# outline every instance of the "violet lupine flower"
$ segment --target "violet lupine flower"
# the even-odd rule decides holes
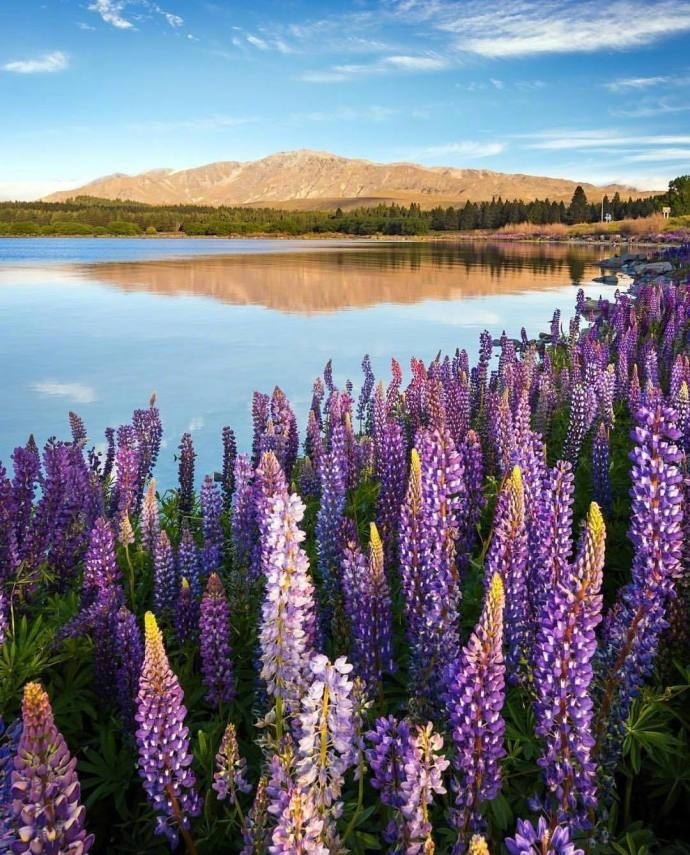
[[[3,719],[0,715],[0,852],[9,852],[14,835],[12,824],[12,802],[11,793],[12,789],[11,780],[14,760],[21,735],[22,729],[21,719],[17,719],[6,728]]]
[[[159,411],[155,405],[156,398],[155,393],[151,397],[150,406],[146,409],[136,409],[133,414],[132,422],[136,437],[136,444],[139,463],[137,508],[140,504],[146,480],[151,479],[160,450],[163,430]]]
[[[592,482],[594,499],[602,508],[607,515],[611,512],[612,500],[610,477],[609,432],[605,424],[602,420],[594,437],[592,445]]]
[[[558,583],[550,587],[541,610],[540,625],[535,644],[533,682],[535,693],[536,734],[543,740],[543,751],[537,762],[542,768],[554,809],[552,814],[558,822],[573,821],[579,826],[586,826],[588,812],[596,806],[595,765],[591,756],[594,740],[591,734],[592,704],[590,689],[593,677],[592,661],[597,647],[595,630],[601,619],[602,598],[600,593],[604,559],[605,527],[598,505],[592,502],[576,560]]]
[[[234,673],[231,659],[229,606],[226,594],[219,576],[214,572],[209,576],[205,592],[202,597],[199,622],[200,638],[201,667],[206,701],[216,708],[225,703],[231,703],[235,695]]]
[[[371,522],[371,536],[368,562],[364,557],[355,538],[347,542],[343,551],[342,584],[345,612],[349,619],[351,639],[351,657],[357,672],[371,690],[375,690],[383,674],[393,672],[391,598],[385,573],[383,547],[375,525]]]
[[[158,503],[156,493],[156,484],[154,479],[150,479],[145,495],[140,516],[140,527],[142,546],[153,556],[160,531],[160,525]]]
[[[240,756],[237,740],[235,725],[229,722],[224,732],[219,749],[216,755],[216,770],[212,787],[220,801],[227,799],[233,804],[237,804],[237,791],[247,793],[251,791],[251,787],[246,778],[246,760]]]
[[[349,677],[352,667],[343,656],[331,663],[325,655],[315,653],[309,662],[309,686],[301,700],[301,710],[299,714],[297,728],[299,735],[297,759],[295,770],[297,784],[303,792],[312,794],[316,809],[323,815],[337,816],[339,812],[338,801],[342,793],[345,775],[356,761],[355,723],[352,693],[353,685]]]
[[[633,364],[630,382],[628,388],[628,405],[631,413],[636,413],[638,408],[639,408],[642,397],[641,387],[639,379],[637,364]]]
[[[15,526],[16,506],[13,494],[12,485],[3,466],[0,462],[0,583],[12,577],[20,562]]]
[[[483,454],[480,440],[476,432],[470,428],[458,448],[462,463],[464,478],[464,490],[466,497],[462,515],[458,515],[458,527],[457,548],[458,564],[461,570],[467,566],[471,554],[477,541],[478,535],[477,529],[486,501],[483,493],[484,477],[484,467]]]
[[[284,392],[276,385],[271,398],[271,418],[276,435],[281,438],[280,446],[281,452],[279,456],[279,460],[287,478],[289,479],[298,454],[299,442],[296,417]]]
[[[254,390],[252,404],[253,439],[252,444],[252,463],[254,467],[258,464],[261,451],[261,440],[267,429],[269,418],[269,411],[270,397],[265,394]]]
[[[174,621],[175,633],[178,643],[183,644],[194,635],[194,631],[196,626],[196,606],[189,583],[185,577],[182,577],[177,597],[174,614]]]
[[[584,850],[576,849],[571,840],[570,829],[565,825],[560,825],[552,830],[544,817],[540,817],[536,828],[527,820],[517,819],[517,830],[514,838],[505,838],[504,844],[510,855],[585,855]]]
[[[187,432],[182,435],[179,447],[179,464],[178,468],[179,486],[179,510],[181,514],[190,514],[193,508],[194,500],[194,462],[196,457],[191,434]]]
[[[125,606],[121,606],[116,613],[112,614],[111,621],[112,643],[111,652],[114,662],[114,679],[117,704],[123,724],[129,730],[133,729],[134,724],[135,706],[139,677],[144,656],[144,652],[141,633],[134,615]]]
[[[19,556],[24,557],[24,545],[29,532],[35,492],[40,476],[40,457],[36,448],[27,443],[26,447],[17,447],[12,454],[13,468],[12,490],[14,515],[14,534]]]
[[[263,775],[259,780],[253,803],[243,823],[242,834],[244,845],[241,851],[241,855],[257,855],[266,851],[268,832],[268,804],[267,789],[268,779]]]
[[[154,573],[153,578],[153,603],[155,612],[160,618],[173,607],[178,590],[178,584],[173,549],[167,533],[162,529],[158,535],[153,554]]]
[[[161,633],[153,613],[147,612],[145,616],[145,653],[139,684],[136,719],[139,726],[136,732],[139,772],[149,802],[157,816],[156,833],[165,835],[173,847],[177,844],[179,833],[189,839],[190,818],[198,815],[201,810],[201,800],[197,791],[195,775],[191,768],[192,760],[189,731],[184,722],[187,711],[184,705],[184,696],[178,680],[170,668]]]
[[[128,545],[132,543],[131,529],[126,522],[129,518],[129,514],[135,509],[138,483],[138,459],[136,450],[128,445],[122,443],[118,449],[115,462],[117,479],[115,487],[116,511],[118,531],[118,538],[121,543]]]
[[[523,483],[520,468],[515,466],[504,482],[495,509],[493,534],[486,558],[486,577],[487,581],[497,573],[501,576],[505,589],[505,630],[508,674],[511,682],[517,682],[524,661],[529,654],[529,645],[531,625],[531,613],[527,582],[527,534],[525,524],[525,509]]]
[[[321,842],[324,828],[324,820],[320,818],[311,795],[294,786],[290,791],[288,802],[280,816],[272,834],[271,843],[267,851],[273,855],[329,855],[329,849]]]
[[[629,535],[634,547],[631,582],[622,589],[605,622],[602,647],[598,662],[601,682],[595,732],[599,762],[606,772],[612,772],[621,751],[621,730],[633,699],[652,670],[660,636],[667,626],[666,609],[669,598],[673,596],[675,583],[682,573],[683,525],[683,476],[680,470],[683,455],[677,444],[680,434],[676,426],[676,412],[670,407],[658,403],[653,409],[642,407],[638,411],[632,436],[636,444],[630,456],[633,463],[631,474],[631,522]]]
[[[364,377],[358,401],[357,412],[356,414],[361,426],[366,421],[369,412],[371,397],[375,382],[375,377],[371,365],[370,357],[367,353],[363,358],[361,365]]]
[[[111,592],[119,593],[119,599],[123,600],[122,589],[122,575],[116,561],[114,536],[110,523],[103,517],[99,517],[96,521],[91,532],[89,546],[85,557],[82,594],[82,606],[87,608],[92,605],[106,593]]]
[[[111,427],[107,427],[104,431],[105,435],[107,450],[103,468],[102,481],[107,482],[111,475],[115,458],[115,430]]]
[[[571,394],[570,409],[570,417],[563,450],[563,459],[568,461],[576,468],[584,440],[589,426],[587,395],[586,389],[580,382],[573,386]]]
[[[434,794],[445,794],[442,776],[449,762],[439,754],[443,744],[442,738],[432,730],[432,725],[410,727],[408,720],[398,721],[390,716],[376,720],[375,730],[366,734],[373,747],[365,752],[373,773],[372,786],[379,791],[381,802],[396,812],[383,833],[384,840],[393,846],[393,851],[414,855],[434,851],[428,812]]]
[[[324,593],[323,622],[329,622],[333,610],[333,606],[340,594],[339,574],[341,557],[340,533],[345,509],[347,484],[344,469],[344,461],[339,457],[338,450],[333,450],[323,455],[320,472],[321,488],[321,498],[316,520],[315,533],[318,557],[318,566]]]
[[[223,503],[225,511],[230,510],[235,483],[234,472],[237,455],[237,448],[235,435],[233,430],[228,426],[224,426],[222,430],[223,457],[222,480]]]
[[[224,537],[221,525],[220,518],[222,511],[222,496],[211,475],[206,475],[201,489],[200,498],[203,520],[203,533],[204,541],[201,556],[202,571],[205,576],[220,569],[222,560]]]
[[[505,725],[501,713],[505,696],[503,652],[503,611],[505,602],[504,585],[500,574],[495,571],[490,582],[479,622],[453,669],[449,669],[446,691],[446,703],[455,752],[453,760],[454,776],[455,807],[451,815],[451,821],[458,833],[456,851],[463,851],[472,833],[482,830],[483,822],[480,810],[482,803],[495,798],[501,787],[501,773],[499,762],[505,753],[503,738]]]
[[[463,476],[462,463],[449,433],[422,429],[417,434],[419,469],[410,473],[410,484],[401,517],[400,556],[408,631],[411,647],[411,676],[417,692],[432,696],[441,685],[446,664],[456,659],[460,648],[458,611],[460,598],[459,580],[455,562],[456,516],[463,499]],[[417,460],[413,454],[412,465],[416,470]]]
[[[201,595],[201,579],[199,563],[199,553],[191,531],[185,523],[183,529],[177,553],[177,562],[178,576],[187,578],[190,586],[192,594],[195,600]]]
[[[12,778],[12,812],[17,832],[10,850],[16,853],[45,853],[51,855],[68,852],[85,853],[91,849],[95,838],[85,831],[85,808],[80,803],[80,788],[76,770],[76,758],[71,757],[64,738],[55,725],[51,706],[47,693],[37,682],[25,684],[22,705],[22,732],[15,757]]]
[[[254,475],[254,470],[251,462],[245,454],[239,454],[236,460],[234,473],[235,477],[235,489],[232,499],[231,531],[233,562],[235,569],[239,571],[241,576],[249,581],[253,581],[258,577],[259,571],[258,561],[256,561],[256,549],[258,536],[253,479]]]
[[[73,443],[77,445],[84,444],[87,439],[87,432],[83,420],[77,413],[70,411],[68,415],[73,441]]]
[[[277,736],[281,735],[283,707],[287,705],[287,711],[293,710],[302,694],[309,657],[312,653],[315,621],[314,591],[309,572],[309,561],[301,544],[305,536],[298,526],[304,515],[305,506],[297,495],[290,495],[285,487],[269,498],[268,526],[262,546],[266,553],[266,587],[262,606],[259,639],[262,668],[261,677],[266,685],[269,696],[276,704]]]
[[[4,589],[0,588],[0,648],[4,645],[7,635],[9,627],[9,607]]]
[[[318,476],[324,451],[320,425],[314,410],[309,411],[305,442],[305,452],[312,462],[315,472]]]
[[[380,489],[377,500],[376,515],[379,522],[387,561],[392,561],[400,510],[405,494],[407,473],[406,472],[406,461],[407,449],[402,428],[396,421],[388,420],[381,433],[381,443],[376,455],[376,464],[377,476],[380,482]]]

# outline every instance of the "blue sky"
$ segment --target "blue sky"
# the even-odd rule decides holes
[[[113,172],[133,173],[159,167],[184,168],[219,160],[249,160],[282,150],[312,148],[383,162],[410,160],[422,163],[566,177],[600,183],[616,180],[646,188],[664,188],[671,177],[690,172],[690,3],[683,0],[578,0],[359,0],[335,3],[300,0],[240,2],[168,0],[5,0],[0,7],[0,198],[31,198]]]

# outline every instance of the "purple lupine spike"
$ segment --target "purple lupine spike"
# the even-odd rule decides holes
[[[266,587],[262,606],[259,639],[262,665],[261,676],[276,706],[277,736],[281,735],[283,708],[292,709],[301,695],[309,656],[312,652],[315,618],[314,591],[309,572],[308,558],[301,544],[305,537],[299,526],[305,507],[300,498],[283,488],[269,498],[268,526],[262,542],[262,550],[266,555]]]
[[[323,615],[324,621],[329,622],[333,606],[340,592],[339,576],[341,557],[341,548],[340,535],[346,500],[346,483],[343,462],[337,449],[324,454],[321,464],[321,499],[317,515],[315,530],[319,571],[323,587],[326,607]]]
[[[201,556],[202,572],[206,576],[220,568],[222,561],[224,537],[220,519],[222,511],[222,496],[220,490],[211,475],[206,475],[201,489],[200,500],[203,519],[203,533],[204,541]]]
[[[40,459],[37,449],[30,448],[28,443],[26,447],[19,447],[14,450],[12,457],[14,473],[12,481],[12,488],[14,512],[14,524],[16,541],[20,557],[24,555],[24,544],[28,536],[33,508],[34,498],[40,475]]]
[[[470,425],[471,404],[470,397],[470,390],[465,374],[460,377],[453,377],[445,384],[446,412],[446,424],[457,447],[464,441]]]
[[[632,368],[631,376],[628,388],[628,405],[631,413],[637,412],[641,402],[642,396],[637,365],[635,362]]]
[[[181,514],[191,514],[194,502],[194,463],[196,455],[191,434],[187,432],[182,435],[179,447],[179,464],[178,468],[179,480],[179,501],[178,506]]]
[[[484,475],[484,464],[481,443],[475,430],[469,429],[466,434],[458,449],[462,462],[464,477],[464,490],[466,497],[463,509],[464,513],[458,517],[458,532],[457,545],[458,563],[461,570],[468,565],[470,557],[478,539],[478,527],[482,512],[486,504],[486,500],[483,493]]]
[[[400,394],[400,389],[402,382],[402,371],[399,363],[394,357],[391,361],[391,381],[386,391],[386,412],[392,415],[396,410]]]
[[[230,510],[235,484],[235,479],[234,475],[235,463],[237,456],[237,446],[234,431],[228,426],[224,426],[222,430],[223,459],[222,478],[223,505],[226,511]]]
[[[149,554],[153,555],[160,531],[160,525],[158,503],[156,492],[156,484],[154,479],[150,479],[143,502],[140,518],[140,527],[142,544]]]
[[[153,580],[153,603],[155,612],[160,618],[173,608],[178,591],[178,579],[176,571],[173,549],[167,533],[162,529],[158,535],[153,554],[154,573]]]
[[[592,445],[592,459],[591,464],[593,493],[595,501],[600,505],[606,514],[611,514],[612,498],[610,479],[609,433],[604,421],[602,421],[594,437]]]
[[[18,832],[17,838],[10,844],[14,853],[39,852],[54,855],[65,852],[89,852],[94,842],[94,837],[85,831],[85,809],[80,802],[80,786],[76,771],[76,759],[71,756],[64,738],[55,725],[50,701],[44,689],[37,682],[29,682],[24,687],[22,707],[22,731],[14,761],[14,770],[12,774],[12,812]]]
[[[407,450],[402,428],[397,422],[388,421],[382,432],[379,462],[377,473],[380,483],[380,490],[377,498],[376,515],[381,528],[381,536],[384,544],[386,558],[389,563],[393,560],[395,543],[397,535],[397,527],[401,506],[404,498],[407,478],[406,465]]]
[[[367,353],[363,358],[361,365],[364,377],[358,401],[357,410],[357,418],[361,427],[365,421],[369,412],[371,397],[375,382],[375,377],[371,365],[370,357]]]
[[[178,680],[170,668],[161,633],[153,613],[147,612],[145,616],[145,653],[139,684],[136,719],[139,726],[136,732],[139,772],[149,802],[157,816],[156,833],[165,835],[174,848],[180,833],[191,845],[190,851],[194,851],[189,834],[190,818],[200,814],[202,802],[197,791],[195,776],[191,768],[192,760],[188,727],[184,723],[187,711],[184,705],[184,696]]]
[[[305,450],[311,461],[316,475],[320,473],[321,462],[323,455],[323,443],[321,435],[321,428],[314,410],[312,409],[309,413],[305,443]]]
[[[281,453],[278,459],[289,480],[298,454],[299,442],[296,417],[284,392],[276,385],[270,402],[271,418],[276,434],[281,438]]]
[[[324,822],[315,808],[313,797],[308,793],[303,792],[296,787],[292,787],[289,792],[287,804],[279,817],[272,834],[271,844],[268,848],[269,855],[329,855],[329,849],[321,842],[324,829]]]
[[[0,463],[0,584],[13,576],[20,562],[20,557],[16,534],[15,522],[16,518],[16,504],[11,482],[2,463]]]
[[[256,391],[253,393],[252,404],[253,439],[252,446],[252,463],[255,467],[258,463],[261,451],[261,438],[266,431],[269,419],[269,408],[270,400],[269,395]]]
[[[149,408],[134,410],[132,422],[136,437],[136,445],[139,465],[138,476],[137,507],[140,505],[146,481],[151,479],[160,450],[163,430],[159,411],[155,406],[155,393],[151,399]]]
[[[531,625],[529,596],[526,581],[527,551],[527,534],[525,526],[524,492],[520,468],[515,466],[504,482],[495,509],[493,534],[486,558],[486,577],[488,581],[498,572],[505,587],[506,612],[505,617],[505,632],[507,647],[507,664],[509,676],[513,683],[518,680],[523,661],[529,652],[527,648]]]
[[[177,554],[177,560],[178,576],[186,578],[188,580],[194,600],[196,601],[201,594],[201,577],[199,561],[199,552],[190,528],[184,524]]]
[[[324,368],[323,375],[325,386],[328,391],[331,394],[336,390],[333,382],[332,359],[329,359],[326,364]]]
[[[493,340],[491,334],[485,330],[480,335],[480,347],[479,358],[473,378],[473,410],[476,415],[481,417],[484,413],[485,397],[487,386],[488,368],[492,354]]]
[[[216,755],[216,769],[212,786],[220,802],[227,799],[233,804],[237,804],[237,791],[247,793],[251,791],[251,786],[246,778],[247,768],[246,760],[240,755],[237,740],[235,725],[229,722],[224,732],[219,749]]]
[[[105,431],[106,445],[107,448],[106,455],[103,467],[102,480],[106,483],[111,476],[115,459],[115,430],[111,427],[106,427]]]
[[[399,540],[399,557],[401,580],[402,600],[405,618],[406,634],[413,656],[413,664],[419,668],[422,664],[417,660],[421,651],[422,635],[424,619],[424,585],[423,530],[422,473],[419,452],[413,448],[411,452],[411,461],[407,492],[400,513]]]
[[[4,645],[9,629],[9,605],[7,597],[4,590],[0,587],[0,648]]]
[[[409,487],[401,524],[406,530],[401,537],[401,566],[405,589],[415,591],[408,613],[408,630],[411,640],[411,674],[417,693],[431,694],[441,683],[446,664],[457,658],[460,645],[459,639],[458,612],[460,597],[459,580],[455,562],[456,514],[463,499],[463,476],[462,463],[448,432],[441,433],[423,429],[418,432],[419,471],[410,474],[410,481],[416,484]],[[420,501],[415,494],[419,491],[421,495],[420,507],[412,511],[409,500]],[[418,515],[418,521],[413,522],[413,517]],[[416,466],[414,455],[411,465]]]
[[[658,403],[654,408],[639,408],[632,436],[636,444],[630,456],[633,463],[631,474],[631,520],[629,536],[634,548],[631,582],[620,590],[617,600],[605,621],[602,645],[598,660],[600,679],[596,720],[594,731],[597,741],[597,759],[606,774],[611,773],[620,756],[622,728],[631,704],[653,667],[660,636],[667,624],[665,613],[668,600],[673,595],[674,583],[682,573],[683,525],[683,477],[680,467],[684,456],[676,443],[681,436],[676,426],[676,412],[670,407]]]
[[[543,751],[537,762],[541,766],[554,809],[552,814],[558,822],[572,821],[581,827],[587,825],[587,815],[596,805],[596,767],[591,756],[594,740],[591,735],[592,707],[590,688],[593,677],[592,661],[597,647],[595,630],[601,619],[602,596],[600,592],[604,559],[605,527],[598,505],[592,502],[575,562],[557,584],[549,587],[541,612],[534,653],[533,683],[535,691],[536,734],[543,740]]]
[[[119,599],[123,600],[122,585],[122,575],[117,565],[115,553],[115,540],[111,526],[107,519],[100,517],[96,521],[90,535],[89,546],[85,556],[82,595],[82,606],[88,608],[103,595],[109,592],[117,593]]]
[[[504,843],[509,855],[585,855],[584,850],[575,848],[574,844],[571,840],[571,833],[568,825],[561,825],[551,828],[545,817],[540,817],[535,828],[529,820],[517,820],[517,830],[514,838],[505,838]]]
[[[253,803],[243,823],[242,834],[244,845],[241,851],[241,855],[253,855],[257,853],[266,851],[268,832],[268,804],[267,789],[268,779],[263,775],[259,780]]]
[[[411,727],[407,721],[398,722],[390,716],[377,719],[375,730],[367,735],[373,747],[366,752],[373,773],[372,784],[380,793],[381,802],[396,812],[384,832],[384,840],[397,851],[415,855],[434,851],[431,826],[428,815],[428,806],[432,803],[434,794],[445,794],[442,776],[449,762],[439,754],[443,744],[441,736],[433,732],[432,725]]]
[[[356,761],[356,749],[354,711],[352,695],[353,685],[349,677],[352,667],[343,656],[331,663],[325,655],[315,654],[309,662],[308,690],[302,695],[298,724],[299,741],[295,771],[297,785],[312,796],[316,807],[322,815],[330,814],[335,817],[340,813],[338,802],[342,793],[345,775]]]
[[[230,644],[230,621],[229,606],[223,585],[217,573],[211,572],[201,602],[199,625],[201,664],[206,701],[212,706],[217,707],[224,703],[231,703],[235,695],[235,687]]]
[[[687,456],[690,452],[690,395],[687,382],[683,380],[673,401],[677,414],[677,426],[680,433],[679,444]]]
[[[131,731],[134,725],[135,705],[139,678],[144,656],[144,652],[141,634],[135,617],[125,606],[121,606],[112,618],[112,651],[116,663],[114,678],[117,704],[124,727]]]
[[[501,787],[501,772],[499,763],[505,752],[503,737],[505,724],[501,714],[505,695],[503,652],[503,612],[506,599],[501,575],[497,571],[491,578],[480,620],[458,660],[449,671],[446,689],[446,703],[455,753],[453,758],[455,803],[450,819],[458,834],[455,851],[462,852],[472,833],[483,830],[483,821],[480,809],[481,804],[496,797]]]
[[[369,561],[365,559],[356,540],[349,539],[343,551],[342,584],[345,612],[349,619],[351,639],[351,657],[357,673],[372,691],[376,689],[383,673],[393,673],[391,600],[384,568],[384,557],[383,548],[376,526],[372,522]]]
[[[241,578],[252,581],[258,577],[259,569],[256,553],[258,536],[253,478],[254,472],[251,462],[246,455],[239,454],[235,464],[235,489],[232,499],[231,534],[233,563]]]
[[[321,377],[317,377],[313,384],[311,405],[310,406],[310,410],[314,412],[320,430],[322,427],[322,421],[321,406],[324,396],[324,385]]]
[[[570,407],[570,418],[563,450],[563,458],[571,463],[575,469],[577,464],[588,427],[587,404],[587,395],[585,387],[578,382],[572,389]]]
[[[70,427],[74,444],[79,445],[85,444],[87,440],[87,432],[83,420],[77,413],[70,411],[68,415],[69,419]]]
[[[7,727],[0,715],[0,851],[6,852],[10,851],[10,846],[14,836],[12,816],[11,780],[14,761],[22,731],[21,719],[17,719]]]
[[[128,527],[125,521],[129,519],[130,513],[135,509],[138,480],[138,461],[136,449],[123,444],[118,449],[116,456],[116,509],[118,536],[119,541],[124,544],[129,544],[134,541],[130,537],[131,527]]]
[[[540,531],[539,555],[536,563],[531,566],[535,572],[530,581],[530,590],[536,598],[537,613],[545,595],[553,588],[562,584],[569,571],[569,563],[573,548],[573,506],[575,483],[571,464],[565,461],[558,461],[546,477],[542,502],[542,517]]]
[[[177,596],[174,613],[174,621],[175,635],[179,644],[183,644],[194,636],[196,627],[196,604],[194,600],[191,588],[186,578],[182,576]]]

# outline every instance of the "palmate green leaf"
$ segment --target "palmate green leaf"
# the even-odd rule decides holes
[[[98,730],[98,739],[96,743],[84,747],[78,765],[78,772],[87,808],[104,799],[112,798],[119,816],[125,819],[128,815],[127,792],[137,777],[136,768],[136,758],[132,749],[122,744],[116,736],[118,729],[117,723],[112,720],[101,725]]]
[[[656,842],[653,832],[641,823],[635,823],[627,829],[625,833],[619,838],[611,843],[611,851],[620,855],[649,855]]]
[[[629,762],[635,775],[640,773],[643,754],[651,756],[667,755],[679,749],[678,741],[670,730],[670,722],[672,714],[666,705],[654,698],[650,699],[644,696],[634,701],[624,727],[623,755]]]

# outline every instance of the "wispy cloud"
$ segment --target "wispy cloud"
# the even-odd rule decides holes
[[[408,73],[441,71],[452,66],[448,59],[440,55],[428,53],[429,54],[399,54],[383,56],[371,62],[365,63],[351,63],[335,65],[328,69],[319,71],[310,71],[300,74],[299,79],[305,82],[320,83],[330,83],[353,79],[360,76],[389,74],[396,72],[404,72]]]
[[[423,162],[436,161],[440,159],[454,157],[466,159],[483,158],[498,155],[506,150],[506,143],[499,141],[484,141],[466,140],[430,146],[407,149],[404,155],[407,159],[418,160]]]
[[[64,397],[76,403],[80,403],[84,404],[91,403],[97,400],[97,395],[95,389],[91,386],[80,383],[65,383],[52,380],[45,380],[32,383],[30,389],[40,395],[51,396]]]
[[[1,67],[4,71],[21,74],[55,73],[67,69],[69,65],[69,58],[67,54],[61,51],[55,51],[34,58],[9,61]]]
[[[583,0],[577,3],[566,3],[560,0],[473,0],[391,0],[390,8],[399,20],[409,24],[424,23],[449,35],[456,50],[491,58],[504,58],[553,53],[589,53],[605,50],[624,50],[651,44],[690,30],[690,3],[685,0],[618,0],[605,4],[595,0]]]
[[[637,91],[647,89],[661,85],[667,84],[673,79],[667,76],[653,76],[649,77],[640,77],[624,78],[604,83],[604,87],[612,92],[626,92],[632,90]]]
[[[690,101],[684,102],[678,102],[669,98],[663,98],[655,100],[645,100],[627,108],[622,108],[610,109],[609,113],[613,116],[621,118],[644,118],[690,111]]]
[[[635,135],[625,135],[614,129],[596,129],[592,130],[574,129],[555,129],[532,134],[516,135],[516,138],[528,140],[525,148],[550,151],[565,150],[596,149],[601,150],[613,150],[623,148],[639,148],[653,146],[681,145],[690,144],[690,135],[681,134]]]
[[[690,148],[661,148],[646,152],[629,155],[623,158],[626,162],[660,162],[667,161],[690,162]],[[690,143],[690,138],[687,139],[688,143]]]
[[[133,23],[122,15],[123,10],[127,4],[125,0],[96,0],[88,6],[89,11],[93,11],[100,15],[104,22],[122,30],[135,28]]]
[[[246,35],[246,41],[251,45],[259,49],[259,50],[268,51],[269,49],[269,44],[263,39],[254,35]]]

